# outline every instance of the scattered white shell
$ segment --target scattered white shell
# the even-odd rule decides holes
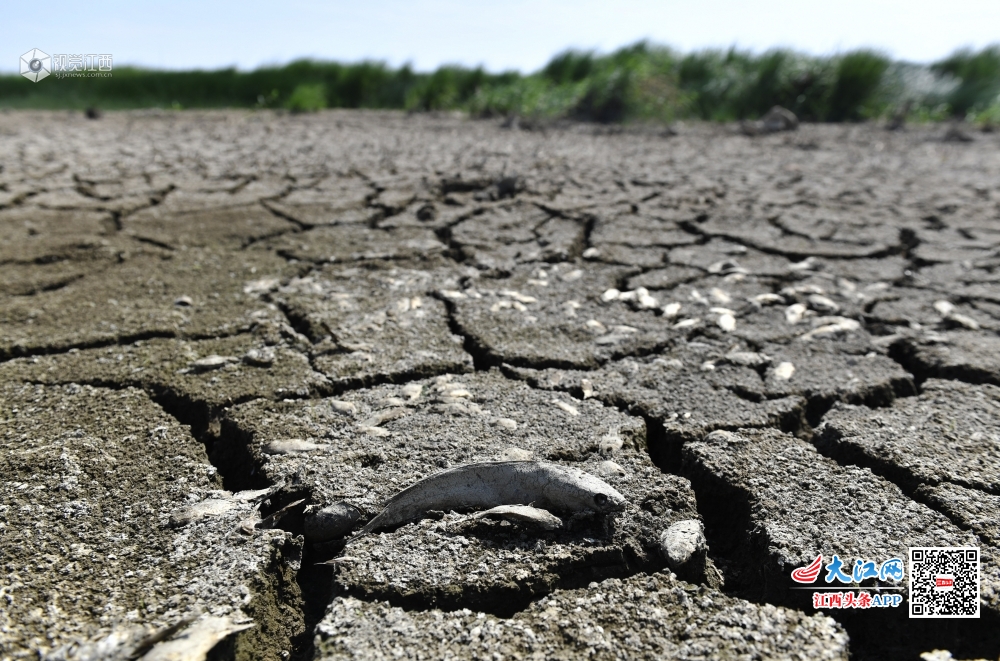
[[[460,291],[456,290],[441,290],[441,295],[451,300],[458,300],[467,298],[466,294]]]
[[[828,297],[817,294],[811,294],[807,299],[810,307],[822,313],[835,313],[840,310],[840,306]]]
[[[599,474],[612,477],[626,477],[627,473],[623,467],[611,460],[606,460],[599,463],[597,469]]]
[[[402,388],[402,392],[411,402],[417,399],[422,395],[423,385],[419,384],[407,384]]]
[[[710,289],[709,295],[717,302],[724,305],[728,304],[732,301],[732,297],[728,293],[721,289],[717,287]]]
[[[269,367],[276,361],[276,354],[273,348],[267,347],[262,348],[254,348],[247,351],[241,359],[246,364],[257,367]]]
[[[954,312],[955,308],[953,304],[946,300],[938,300],[933,305],[934,309],[940,313],[941,315],[946,317],[950,315]]]
[[[160,642],[141,658],[145,661],[203,661],[212,649],[222,640],[233,634],[254,627],[253,623],[236,624],[229,616],[207,616],[190,625],[181,633],[166,641]]]
[[[389,436],[392,434],[388,430],[378,427],[374,427],[362,425],[359,425],[358,428],[360,431],[370,436],[377,437],[384,437]]]
[[[720,316],[717,321],[718,326],[725,332],[732,332],[736,326],[736,321],[732,314],[725,313]]]
[[[510,418],[500,417],[495,420],[495,424],[501,427],[510,431],[513,431],[517,429],[518,425],[516,421]]]
[[[951,321],[971,330],[980,330],[980,324],[972,318],[962,314],[956,313],[951,313],[947,318]]]
[[[357,406],[352,402],[337,400],[330,400],[330,407],[336,412],[345,415],[355,415],[357,412]]]
[[[791,378],[795,371],[794,365],[790,362],[785,361],[778,364],[774,369],[772,373],[776,379],[786,381]]]
[[[798,339],[802,341],[810,341],[816,338],[829,336],[847,332],[852,332],[860,329],[860,323],[853,319],[841,317],[825,317],[815,320],[819,323],[823,324],[800,336]]]
[[[262,294],[277,289],[280,284],[279,278],[269,277],[263,278],[245,283],[243,290],[244,294],[253,295]]]
[[[739,351],[731,351],[724,357],[727,362],[737,365],[754,368],[765,365],[770,364],[771,358],[765,354],[757,352]]]
[[[789,264],[788,269],[792,271],[796,271],[813,270],[816,266],[815,257],[811,256],[800,262]]]
[[[582,254],[583,258],[588,259],[592,259],[598,257],[600,254],[600,249],[592,247],[585,250]]]
[[[793,325],[800,323],[807,309],[805,305],[798,303],[787,306],[785,313],[785,318],[787,323]]]
[[[579,410],[575,407],[565,402],[558,400],[553,400],[553,403],[561,409],[573,416],[577,416],[580,415]]]
[[[609,302],[618,299],[621,293],[617,288],[612,288],[605,291],[600,297],[603,302]]]
[[[572,282],[580,279],[583,275],[583,271],[580,269],[575,269],[559,276],[564,282]]]
[[[663,315],[668,318],[672,318],[677,316],[681,309],[681,304],[676,302],[671,302],[663,307]]]
[[[600,333],[603,333],[607,331],[606,327],[600,322],[594,319],[591,319],[586,322],[586,326]]]
[[[700,318],[689,318],[674,324],[673,328],[680,329],[692,327],[700,323]]]
[[[583,397],[585,400],[593,397],[594,393],[593,383],[588,379],[581,379],[581,386]]]
[[[388,422],[407,416],[411,414],[411,410],[401,407],[397,407],[378,412],[361,423],[362,426],[371,427],[379,427]]]
[[[319,444],[301,439],[287,439],[285,440],[276,440],[269,443],[262,449],[265,454],[276,455],[282,455],[307,452],[326,448],[330,446],[323,444]]]
[[[189,307],[193,306],[193,299],[189,296],[184,295],[176,298],[173,302],[174,306],[185,307]]]
[[[782,296],[772,293],[759,294],[761,295],[754,296],[752,300],[762,305],[782,304],[786,301]]]
[[[534,459],[534,453],[528,450],[516,447],[508,447],[500,455],[500,459],[504,461],[528,461]]]
[[[706,361],[701,364],[700,369],[702,371],[714,371],[716,368],[714,361]]]
[[[232,356],[212,355],[196,360],[189,364],[189,369],[196,372],[203,372],[221,368],[231,363],[238,362],[239,359]]]
[[[502,296],[506,296],[513,299],[518,302],[524,304],[533,303],[537,302],[537,298],[527,295],[525,295],[513,290],[503,290],[498,293]]]
[[[646,288],[640,287],[635,291],[638,304],[640,308],[647,309],[655,308],[659,306],[658,300],[650,294]]]
[[[660,537],[660,548],[668,563],[671,568],[677,568],[685,564],[698,553],[703,552],[707,549],[707,543],[704,533],[704,528],[701,522],[695,519],[690,519],[674,523],[663,532]]]

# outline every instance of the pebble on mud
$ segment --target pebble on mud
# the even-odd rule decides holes
[[[257,367],[269,367],[274,363],[276,358],[275,352],[272,348],[249,349],[242,359],[245,364]]]
[[[361,511],[349,503],[343,501],[320,509],[315,506],[306,507],[304,522],[304,534],[307,541],[314,542],[322,542],[343,537],[350,531],[361,517]]]
[[[705,537],[703,524],[695,518],[676,522],[660,535],[660,548],[670,567],[675,569],[688,563],[696,554],[705,552],[707,548],[707,542]]]
[[[333,410],[334,411],[343,415],[349,415],[354,416],[357,412],[357,408],[354,403],[340,400],[330,400],[330,405]]]
[[[325,444],[321,444],[301,439],[273,440],[262,449],[265,454],[276,455],[283,455],[308,452],[327,448],[329,446]]]
[[[237,362],[240,360],[232,356],[211,355],[194,361],[189,364],[188,369],[194,372],[205,372],[221,368],[229,364]]]
[[[774,369],[772,373],[776,379],[786,381],[792,378],[795,371],[794,365],[790,362],[780,362]]]

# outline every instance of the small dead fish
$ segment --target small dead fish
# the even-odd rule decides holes
[[[546,510],[527,505],[501,505],[482,512],[475,513],[472,518],[499,517],[517,523],[526,523],[538,526],[546,530],[554,530],[562,527],[562,520]]]
[[[184,632],[170,640],[160,642],[141,658],[150,661],[202,661],[207,658],[208,654],[220,641],[233,634],[253,627],[254,623],[237,624],[229,617],[208,616],[189,625]]]
[[[169,525],[172,527],[181,527],[190,523],[204,519],[222,515],[236,507],[235,503],[227,499],[209,498],[174,513],[169,516]]]
[[[447,511],[459,509],[474,510],[488,509],[501,505],[522,505],[532,503],[542,508],[568,512],[593,511],[604,513],[623,510],[626,499],[612,487],[598,478],[577,469],[545,462],[527,461],[503,461],[471,464],[443,471],[420,480],[397,494],[387,502],[382,512],[369,522],[356,537],[422,517],[430,510]]]

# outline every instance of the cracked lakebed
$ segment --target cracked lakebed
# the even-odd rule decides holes
[[[945,143],[935,126],[890,133],[871,125],[803,126],[797,132],[750,138],[716,125],[690,125],[670,137],[636,128],[610,135],[584,125],[525,131],[451,117],[346,110],[304,115],[229,112],[109,113],[96,122],[61,113],[0,113],[0,659],[121,659],[167,652],[145,636],[194,636],[201,622],[219,625],[211,659],[435,658],[918,658],[921,652],[947,648],[959,659],[1000,654],[999,434],[1000,136],[983,134],[970,143]],[[553,511],[564,523],[557,530],[451,510],[348,541],[399,489],[451,466],[498,460],[543,461],[584,470],[612,485],[628,503],[614,515]],[[903,556],[909,546],[973,545],[982,548],[981,620],[914,625],[903,609],[874,616],[816,609],[786,578],[821,552],[846,557]],[[705,534],[688,561],[671,560],[662,535],[679,525]],[[315,512],[337,504],[353,518],[317,537]]]

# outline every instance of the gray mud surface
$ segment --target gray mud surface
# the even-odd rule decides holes
[[[230,659],[451,658],[914,659],[937,648],[964,659],[1000,657],[1000,139],[985,133],[966,143],[946,142],[938,126],[892,132],[870,125],[803,126],[797,131],[749,138],[726,126],[682,125],[675,133],[569,125],[526,131],[449,116],[339,111],[306,116],[255,112],[113,112],[94,122],[67,113],[0,113],[0,659],[165,659],[185,645],[193,658]],[[817,557],[886,560],[919,546],[975,546],[981,548],[981,619],[912,620],[907,605],[865,611],[814,607],[810,590],[795,590],[789,574]],[[357,535],[392,496],[421,479],[471,462],[545,462],[598,477],[626,499],[619,512],[555,502],[547,512],[487,515],[455,505],[373,533]],[[845,589],[893,588],[869,580]]]

